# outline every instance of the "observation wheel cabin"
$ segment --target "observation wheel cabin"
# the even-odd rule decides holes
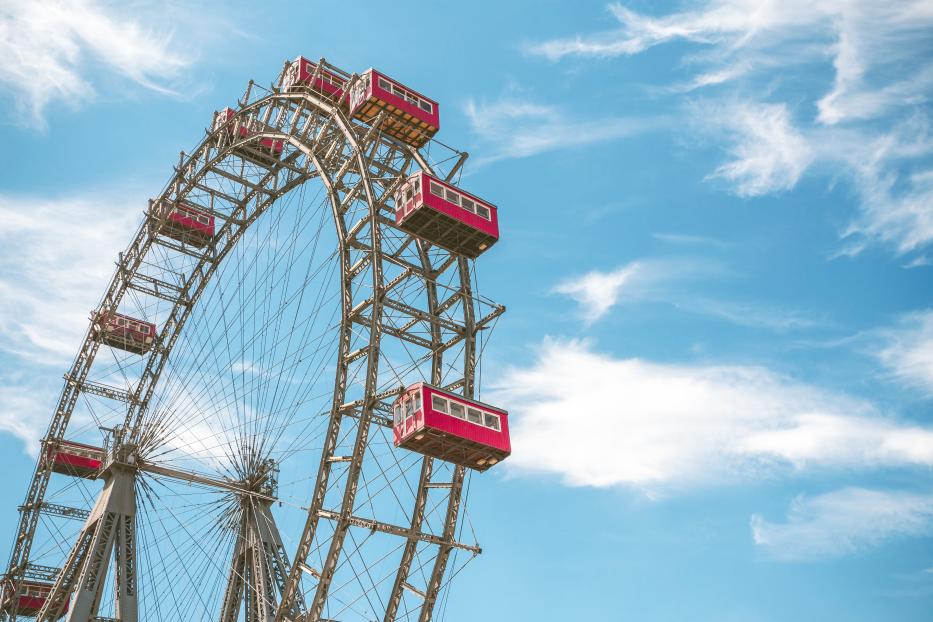
[[[304,88],[313,90],[324,95],[341,106],[346,111],[349,107],[349,94],[347,90],[347,79],[330,70],[311,61],[300,55],[288,67],[282,77],[280,86],[283,92],[294,92]]]
[[[398,447],[481,471],[485,471],[511,454],[508,425],[508,413],[504,410],[452,393],[422,382],[408,387],[394,403],[393,429],[394,445]]]
[[[202,248],[208,245],[215,235],[215,218],[210,212],[193,206],[189,203],[180,201],[176,202],[166,199],[161,199],[150,203],[150,214],[160,222],[159,233],[179,241],[193,246]]]
[[[236,141],[247,139],[263,130],[263,124],[257,120],[239,115],[232,109],[228,107],[215,113],[212,127],[212,131],[224,130],[230,138]],[[268,138],[262,138],[258,141],[248,142],[238,145],[234,151],[239,156],[261,166],[267,166],[281,158],[284,148],[284,140]]]
[[[50,467],[53,472],[70,476],[88,479],[96,479],[103,465],[105,457],[105,452],[102,448],[75,442],[62,440],[56,443],[47,444],[46,456]]]
[[[471,258],[476,258],[495,243],[499,236],[497,207],[482,200],[424,172],[420,172],[411,176],[401,187],[395,197],[395,222],[400,229],[453,252]]]
[[[422,147],[439,131],[439,112],[438,103],[433,101],[373,69],[368,69],[353,86],[350,96],[349,113],[352,118],[371,124],[382,110],[389,112],[380,129],[384,132],[416,148]]]
[[[19,616],[35,616],[43,607],[51,592],[53,584],[25,579],[20,582],[19,589],[15,590],[16,584],[12,578],[8,577],[3,580],[3,592],[1,609],[4,613],[12,614],[14,609]],[[70,602],[70,595],[66,599],[59,619],[67,613]]]
[[[104,344],[136,354],[144,354],[150,351],[154,342],[156,331],[155,324],[110,311],[102,310],[93,315],[94,325],[94,333],[97,340]]]

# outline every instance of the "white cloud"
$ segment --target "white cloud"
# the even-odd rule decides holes
[[[778,27],[792,24],[800,26],[802,16],[792,8],[793,3],[787,3],[779,11],[767,3],[738,0],[709,2],[704,10],[684,12],[656,18],[637,13],[620,4],[610,4],[608,8],[620,25],[619,29],[593,35],[553,40],[527,46],[528,51],[555,61],[568,56],[607,58],[637,54],[655,46],[678,39],[705,44],[725,42],[740,47],[750,44],[755,32],[766,27]],[[820,11],[809,11],[810,19],[821,17]]]
[[[171,48],[171,36],[169,32],[158,33],[136,20],[121,15],[121,10],[94,0],[8,0],[0,10],[0,82],[13,92],[25,122],[40,127],[44,126],[44,109],[55,99],[74,106],[92,98],[95,92],[90,75],[99,65],[146,88],[163,93],[171,93],[165,81],[177,77],[190,62],[189,58]],[[165,11],[148,23],[162,23]]]
[[[784,523],[771,523],[759,515],[752,515],[751,525],[754,541],[776,558],[791,561],[841,556],[874,546],[896,537],[921,536],[933,533],[933,495],[894,491],[884,491],[859,488],[845,488],[837,491],[811,497],[800,496],[794,500]]]
[[[862,200],[863,216],[849,228],[845,235],[861,234],[886,241],[894,245],[900,253],[905,254],[921,248],[933,241],[933,169],[917,171],[902,178],[893,172],[880,170],[878,166],[865,166],[856,180]]]
[[[706,89],[722,94],[707,100],[695,128],[718,144],[723,137],[733,157],[708,176],[725,181],[740,196],[756,196],[793,189],[805,172],[817,165],[833,179],[850,178],[856,193],[860,212],[845,234],[862,236],[850,241],[842,254],[855,255],[872,242],[882,242],[904,255],[933,242],[933,170],[922,157],[933,149],[924,114],[933,96],[933,62],[929,55],[929,34],[933,26],[933,4],[926,0],[908,0],[896,3],[867,0],[827,0],[816,4],[802,0],[698,0],[686,10],[655,16],[638,13],[618,3],[608,7],[620,26],[616,30],[531,45],[529,51],[555,61],[567,57],[605,58],[635,55],[657,45],[678,40],[690,43],[672,71],[671,86],[652,91],[668,95]],[[772,99],[793,84],[790,106]],[[696,119],[697,106],[687,106],[687,114]],[[832,79],[821,79],[823,67],[831,70]],[[796,123],[791,122],[790,108],[796,111]]]
[[[811,131],[811,142],[818,150],[818,159],[836,167],[850,178],[860,201],[861,215],[844,234],[850,246],[843,254],[856,254],[871,239],[881,240],[893,246],[902,254],[916,252],[933,240],[933,171],[927,159],[933,152],[933,137],[930,130],[930,119],[924,114],[917,113],[899,121],[891,129],[879,132],[838,128]]]
[[[70,197],[57,200],[0,195],[0,346],[0,350],[26,360],[60,365],[70,360],[88,323],[88,315],[102,296],[107,283],[113,272],[117,253],[128,245],[145,204],[141,201],[135,204],[103,195],[96,197]]]
[[[614,306],[621,303],[648,300],[666,300],[670,298],[669,286],[678,282],[718,274],[722,271],[718,264],[698,259],[646,259],[621,266],[609,272],[593,271],[563,280],[554,287],[552,292],[569,296],[578,303],[581,317],[585,323],[590,324],[601,318]]]
[[[749,430],[737,447],[745,454],[764,458],[771,457],[791,464],[800,469],[811,466],[872,467],[915,465],[933,466],[933,429],[891,421],[868,414],[861,416],[851,415],[840,408],[823,413],[819,405],[813,405],[812,410],[788,414],[779,425],[756,431]]]
[[[771,308],[763,305],[705,298],[675,286],[686,282],[693,283],[703,279],[723,275],[724,269],[716,263],[698,259],[647,259],[629,263],[607,272],[595,270],[563,280],[552,289],[552,293],[567,295],[578,304],[580,318],[589,325],[604,317],[615,305],[638,302],[661,302],[668,303],[684,311],[715,317],[738,325],[767,328],[779,331],[806,329],[817,325],[816,321],[796,311],[780,308]],[[659,234],[654,237],[678,244],[716,244],[714,240]]]
[[[836,37],[833,62],[835,73],[833,89],[817,102],[820,122],[830,125],[848,121],[878,117],[897,107],[921,105],[929,100],[929,92],[933,82],[933,65],[925,58],[920,59],[908,77],[881,84],[871,79],[873,74],[897,76],[898,64],[908,61],[918,52],[922,53],[922,45],[929,35],[929,29],[933,24],[933,12],[928,1],[905,2],[895,5],[867,1],[840,3],[836,8],[832,24]]]
[[[486,164],[503,159],[527,157],[554,150],[611,141],[649,131],[659,125],[660,120],[611,117],[588,120],[572,118],[558,108],[508,97],[493,103],[478,103],[472,100],[466,102],[465,111],[473,131],[485,145],[485,150],[490,154],[479,158],[478,164]]]
[[[60,376],[75,354],[88,323],[88,315],[99,301],[113,272],[117,253],[126,246],[140,217],[141,202],[130,208],[129,201],[102,194],[95,197],[70,197],[56,200],[17,196],[0,195],[0,372],[0,429],[23,439],[25,449],[31,453],[36,452],[37,441],[48,423],[60,385]]]
[[[712,237],[679,233],[661,232],[651,234],[653,238],[662,242],[674,245],[687,246],[707,246],[720,249],[728,248],[729,244],[719,239]]]
[[[677,304],[682,308],[695,313],[699,313],[722,319],[737,325],[770,329],[780,332],[813,328],[821,322],[793,309],[773,308],[759,304],[710,299],[694,296],[690,296]]]
[[[737,65],[696,75],[686,83],[673,85],[667,89],[673,93],[686,93],[706,87],[724,84],[732,81],[747,74],[750,69],[744,65]]]
[[[14,436],[22,441],[24,449],[32,456],[37,456],[39,447],[39,441],[50,418],[51,404],[43,402],[37,395],[47,396],[46,392],[24,390],[24,384],[8,384],[12,379],[3,377],[0,381],[0,430]]]
[[[899,327],[881,332],[884,344],[877,352],[878,358],[897,378],[906,384],[917,388],[933,397],[933,309],[906,315],[901,321]]]
[[[933,430],[886,419],[870,403],[789,379],[762,367],[735,365],[678,365],[619,358],[597,352],[586,342],[545,340],[531,366],[513,369],[498,382],[496,401],[510,407],[513,454],[507,463],[513,471],[557,475],[567,484],[577,486],[629,486],[651,493],[684,487],[746,481],[779,473],[884,467],[933,466]]]
[[[623,287],[638,271],[640,267],[636,262],[609,272],[592,271],[582,276],[561,282],[554,288],[553,292],[568,295],[579,303],[584,320],[588,323],[592,323],[603,316],[617,303]]]
[[[586,36],[558,39],[528,46],[528,51],[555,61],[568,56],[604,58],[635,55],[652,47],[680,39],[702,46],[706,53],[691,56],[692,65],[702,67],[688,88],[719,85],[760,70],[771,70],[777,65],[785,69],[831,58],[835,73],[833,86],[819,102],[820,121],[832,123],[875,116],[894,107],[927,102],[928,90],[933,82],[933,64],[923,57],[928,32],[933,23],[933,9],[926,0],[886,3],[869,0],[826,0],[817,4],[803,0],[709,0],[696,3],[696,9],[654,17],[636,12],[620,4],[609,4],[609,9],[620,25],[616,30]],[[891,73],[888,68],[911,58],[921,60],[910,78],[878,84],[877,79]]]
[[[746,102],[736,102],[729,106],[716,105],[703,121],[706,131],[725,132],[732,144],[729,149],[733,159],[717,168],[710,177],[724,179],[731,182],[738,196],[758,196],[793,188],[814,158],[813,150],[802,134],[793,126],[787,106],[780,104],[754,104]]]
[[[933,265],[933,259],[927,256],[923,255],[915,256],[902,266],[907,269],[918,268]]]

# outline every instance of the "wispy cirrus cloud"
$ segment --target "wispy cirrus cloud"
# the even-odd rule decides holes
[[[792,123],[787,106],[782,104],[765,104],[736,101],[726,106],[720,104],[713,106],[706,112],[700,115],[704,124],[704,131],[725,133],[730,143],[727,148],[732,159],[721,165],[707,177],[722,179],[730,183],[736,194],[747,197],[758,196],[791,189],[814,160],[814,152],[808,141]]]
[[[580,315],[585,323],[590,324],[605,316],[616,304],[662,298],[671,284],[700,276],[719,273],[722,269],[713,262],[697,260],[650,259],[628,263],[609,271],[595,270],[562,280],[551,292],[568,296],[578,303]]]
[[[608,271],[594,270],[562,280],[550,291],[571,297],[577,304],[579,315],[585,325],[591,325],[606,315],[614,306],[641,302],[668,303],[684,311],[718,318],[734,324],[783,331],[811,328],[820,322],[792,309],[770,307],[762,304],[716,299],[698,294],[691,286],[701,281],[724,276],[728,272],[716,262],[694,258],[666,259],[652,258],[625,264]],[[683,244],[683,238],[676,238],[676,243]],[[696,244],[698,240],[690,239],[689,244]],[[710,242],[701,240],[704,245]]]
[[[696,132],[724,148],[730,158],[706,175],[740,196],[752,197],[792,190],[808,171],[826,172],[832,182],[841,177],[851,181],[859,211],[845,231],[845,254],[856,254],[872,243],[884,243],[900,254],[916,253],[933,241],[933,173],[927,157],[933,147],[928,130],[927,106],[933,97],[933,64],[929,34],[933,26],[933,7],[924,0],[888,3],[865,0],[828,0],[817,5],[801,0],[701,0],[684,10],[658,15],[639,13],[618,2],[608,7],[618,24],[617,29],[526,45],[527,52],[555,61],[570,57],[604,59],[635,56],[651,48],[678,40],[689,44],[680,64],[670,68],[667,87],[652,85],[654,96],[676,97],[702,90],[708,93],[700,103],[683,107]],[[780,101],[782,84],[816,84],[791,90],[792,101]],[[831,69],[830,79],[819,78],[822,66]]]
[[[172,45],[172,33],[164,29],[160,32],[127,15],[124,8],[92,0],[8,0],[0,9],[0,73],[0,79],[15,99],[22,122],[37,127],[45,127],[44,111],[51,102],[58,101],[74,106],[89,100],[95,95],[93,72],[101,68],[107,72],[119,75],[144,88],[163,93],[173,93],[169,83],[191,64],[191,56]]]
[[[699,134],[719,140],[731,158],[708,175],[706,179],[726,181],[728,190],[739,196],[754,197],[792,190],[807,171],[818,167],[850,180],[859,207],[858,214],[841,234],[844,246],[839,255],[853,255],[862,251],[872,240],[892,245],[901,255],[919,251],[933,240],[933,171],[926,160],[933,150],[929,119],[922,113],[914,114],[885,130],[805,126],[794,121],[787,105],[731,100],[726,101],[706,101],[690,107],[694,126]]]
[[[861,203],[861,215],[845,232],[856,252],[863,247],[866,239],[881,240],[893,246],[902,254],[919,251],[933,241],[933,168],[927,160],[933,149],[933,138],[929,130],[929,118],[918,115],[901,123],[890,131],[876,136],[864,134],[858,137],[862,147],[852,147],[844,161],[847,173],[851,176]],[[840,140],[837,144],[845,149],[847,141]]]
[[[695,9],[656,16],[636,12],[617,2],[607,7],[620,26],[614,30],[526,45],[527,52],[555,61],[570,56],[604,58],[636,55],[656,46],[680,39],[697,45],[701,51],[688,57],[688,69],[695,71],[692,83],[695,88],[726,83],[758,72],[830,59],[835,71],[833,84],[819,102],[820,121],[830,124],[845,120],[875,117],[892,108],[928,101],[933,78],[933,64],[924,62],[907,77],[882,70],[910,58],[922,57],[929,27],[933,26],[933,13],[928,2],[915,0],[891,4],[870,1],[828,0],[817,5],[803,0],[711,0],[695,3]]]
[[[36,391],[40,386],[33,382],[29,382],[20,375],[10,376],[0,373],[0,431],[10,434],[22,441],[24,450],[32,456],[38,455],[40,445],[39,441],[52,413],[51,400],[44,400],[36,396],[41,394],[44,398],[49,393]],[[52,387],[46,386],[45,389],[55,391]],[[25,390],[27,386],[33,390]]]
[[[676,246],[703,246],[720,249],[728,248],[729,244],[717,238],[705,236],[690,234],[667,232],[657,232],[651,235],[656,240]]]
[[[103,288],[111,275],[117,253],[126,246],[139,219],[143,203],[132,204],[124,200],[115,200],[102,194],[98,196],[78,196],[50,199],[22,196],[0,195],[0,295],[0,351],[31,362],[57,364],[67,363],[74,354],[77,341],[88,324],[88,315],[103,294]]]
[[[531,365],[513,369],[500,378],[496,400],[512,406],[513,455],[507,463],[513,471],[556,475],[569,486],[626,486],[653,494],[692,487],[743,482],[785,474],[839,470],[933,466],[933,429],[882,416],[870,402],[813,386],[756,366],[658,363],[600,353],[588,342],[545,339]]]
[[[758,303],[740,302],[707,298],[698,296],[679,301],[677,305],[687,311],[713,316],[737,325],[750,327],[770,329],[779,332],[808,329],[813,328],[825,323],[822,318],[815,318],[793,309],[769,306]]]
[[[910,386],[915,387],[929,396],[933,396],[933,309],[909,314],[902,317],[896,327],[880,331],[882,344],[876,353],[880,361],[897,379]]]
[[[138,220],[142,203],[133,204],[115,192],[53,199],[24,196],[0,195],[0,352],[0,429],[19,437],[30,454],[38,450],[37,441],[47,425],[60,385],[60,375],[76,352],[83,333],[87,329],[89,313],[99,301],[114,268],[114,260],[130,239]]]
[[[464,109],[472,130],[482,143],[489,154],[478,159],[477,163],[481,165],[504,159],[521,158],[559,149],[578,147],[620,139],[651,131],[663,123],[662,119],[639,119],[614,116],[592,119],[578,119],[555,106],[541,104],[513,96],[508,96],[494,102],[477,102],[469,99]]]
[[[901,491],[887,491],[850,487],[814,496],[800,496],[793,500],[785,522],[770,522],[760,515],[754,515],[750,518],[753,540],[774,558],[785,561],[802,561],[842,556],[879,545],[885,541],[901,537],[925,536],[933,533],[933,495]]]

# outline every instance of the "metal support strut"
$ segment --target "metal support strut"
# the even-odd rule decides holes
[[[240,618],[240,611],[243,607],[245,622],[270,622],[274,619],[280,596],[284,588],[289,562],[278,529],[271,512],[271,500],[244,495],[241,499],[238,533],[221,611],[220,622],[237,622]],[[291,615],[296,616],[303,610],[300,599]]]
[[[97,618],[111,561],[115,567],[114,607],[115,617],[122,622],[137,622],[136,507],[135,477],[137,472],[131,446],[122,446],[104,471],[105,486],[85,523],[65,564],[60,573],[44,606],[37,616],[38,621],[57,620],[68,606],[67,622],[86,622]],[[68,597],[74,593],[69,606]]]

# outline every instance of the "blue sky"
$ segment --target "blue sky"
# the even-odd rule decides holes
[[[270,84],[289,57],[322,57],[352,72],[375,66],[441,103],[441,141],[471,152],[462,185],[499,205],[502,241],[477,263],[481,292],[509,307],[484,355],[482,396],[511,410],[514,455],[470,485],[470,520],[486,552],[457,577],[444,620],[561,620],[565,619],[758,621],[803,620],[928,620],[933,606],[933,149],[930,98],[933,91],[933,2],[702,0],[675,3],[625,2],[372,3],[181,3],[11,2],[0,12],[0,136],[8,154],[0,171],[0,438],[5,455],[0,532],[11,534],[37,446],[71,358],[122,248],[128,243],[149,197],[159,192],[180,152],[198,143],[213,111],[236,101],[250,79]]]

